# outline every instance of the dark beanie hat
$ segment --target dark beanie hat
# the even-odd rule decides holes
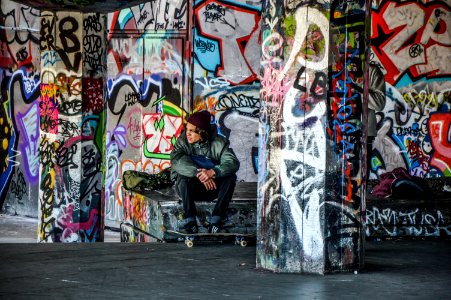
[[[209,132],[210,130],[211,115],[210,114],[207,110],[202,110],[204,111],[197,112],[191,115],[187,120],[187,122],[192,124],[193,125],[194,125],[199,129]]]

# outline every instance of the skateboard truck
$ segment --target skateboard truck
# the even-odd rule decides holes
[[[250,237],[255,236],[251,234],[231,233],[199,233],[187,234],[172,230],[166,230],[166,233],[174,235],[180,237],[184,240],[185,245],[190,248],[194,246],[194,243],[196,239],[208,241],[211,237],[214,242],[214,238],[218,238],[217,241],[221,241],[220,237],[226,238],[227,237],[235,237],[234,245],[239,245],[245,248],[248,244],[246,237]]]

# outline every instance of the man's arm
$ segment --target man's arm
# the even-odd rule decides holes
[[[183,132],[179,137],[170,155],[172,170],[179,174],[183,176],[190,177],[195,177],[197,174],[197,167],[192,160],[188,152],[188,142],[186,138],[186,134]]]
[[[224,145],[220,154],[219,161],[219,165],[216,166],[212,169],[216,172],[215,177],[220,177],[227,176],[235,174],[238,170],[240,166],[240,163],[234,152],[232,148],[229,147],[229,141],[226,141]]]

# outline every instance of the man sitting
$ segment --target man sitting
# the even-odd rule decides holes
[[[236,185],[236,173],[239,168],[240,164],[235,154],[229,146],[229,141],[222,137],[213,134],[210,123],[212,118],[208,111],[201,111],[193,114],[188,118],[185,129],[178,139],[171,154],[172,178],[176,180],[176,191],[182,199],[185,219],[179,231],[185,233],[198,233],[195,200],[209,200],[218,199],[214,208],[210,221],[209,232],[213,233],[218,232],[222,229],[224,219]]]

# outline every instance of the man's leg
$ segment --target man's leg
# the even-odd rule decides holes
[[[176,184],[176,190],[178,194],[182,199],[183,207],[185,215],[185,218],[196,218],[197,213],[194,201],[195,197],[195,191],[193,182],[195,178],[186,177],[181,175],[177,175]]]
[[[176,190],[178,194],[182,199],[183,209],[185,214],[182,226],[178,229],[182,232],[191,233],[197,233],[197,219],[196,221],[197,212],[194,200],[198,198],[199,192],[205,189],[198,179],[195,177],[186,177],[178,174],[176,181]]]
[[[227,211],[235,189],[237,176],[235,174],[228,176],[215,179],[217,187],[218,195],[218,199],[212,214],[211,222],[210,231],[214,231],[220,229],[221,225],[221,220],[225,218],[227,214]],[[212,228],[214,225],[218,229]]]

